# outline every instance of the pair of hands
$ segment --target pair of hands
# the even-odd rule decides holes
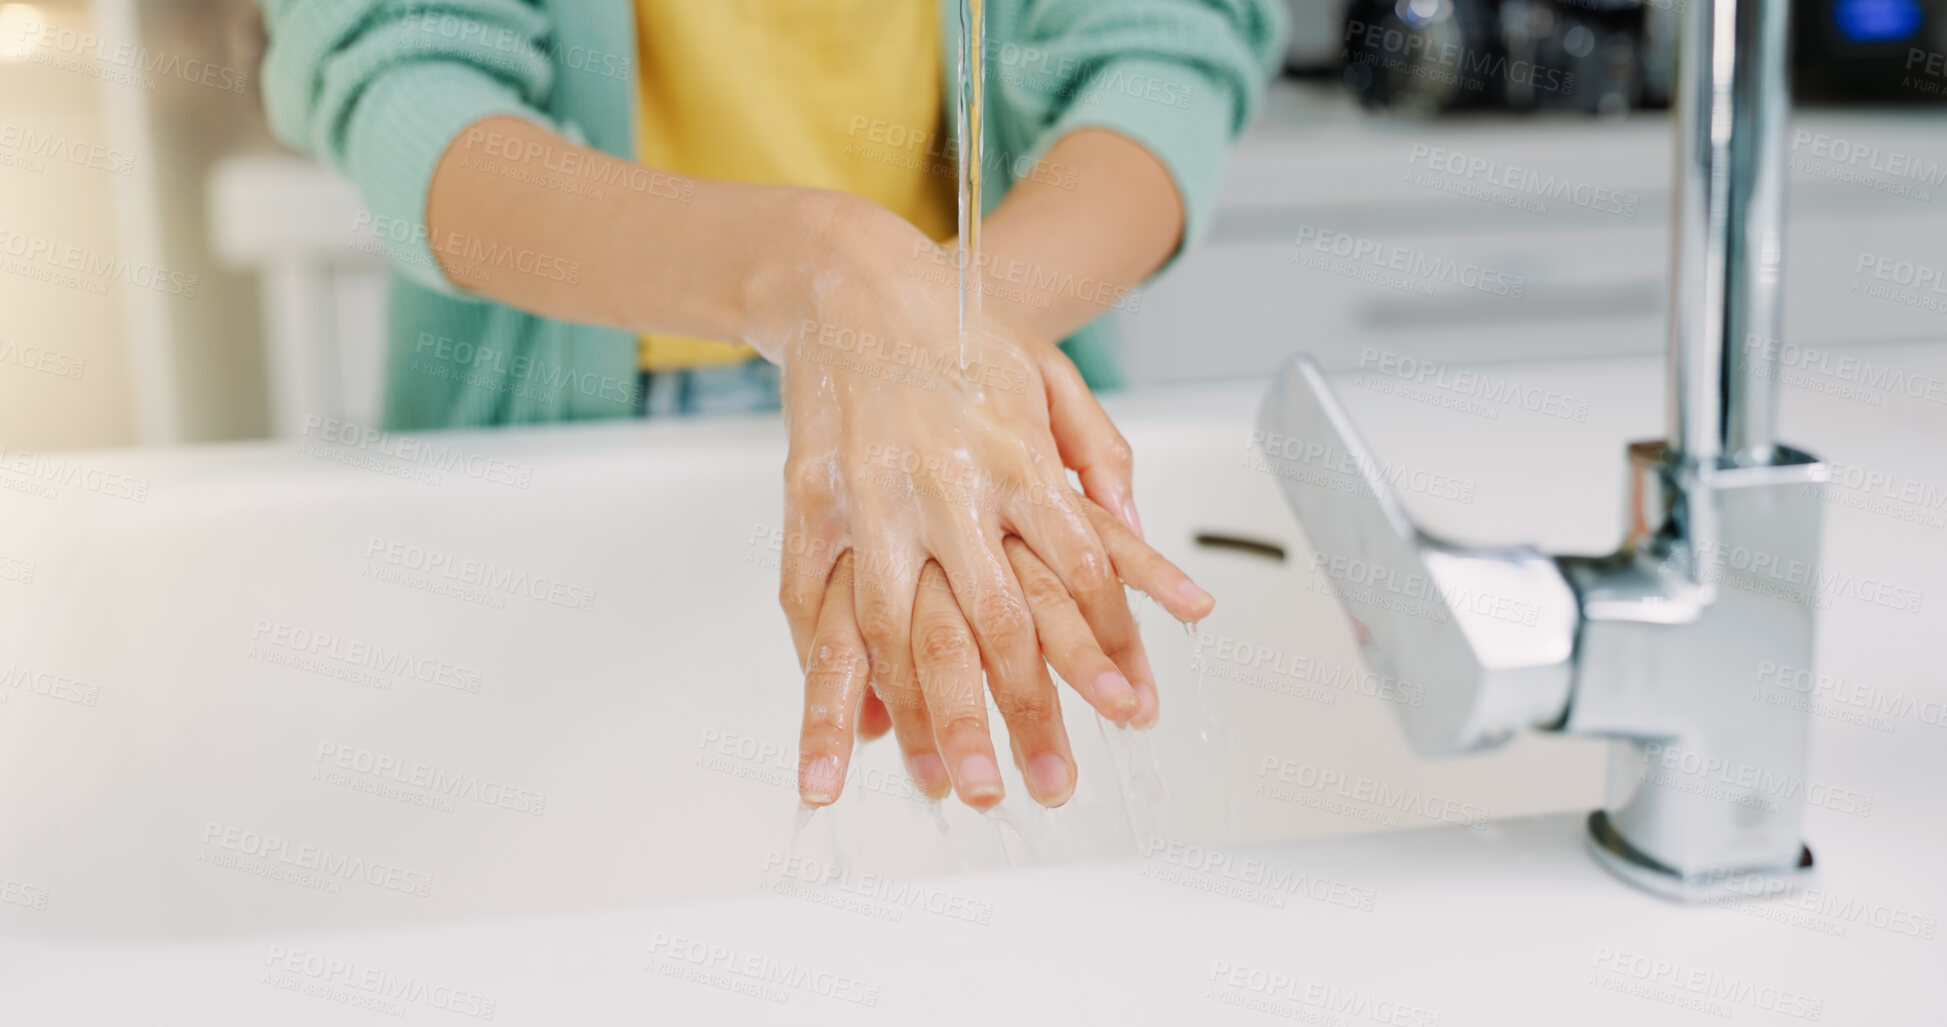
[[[1077,775],[1049,665],[1096,710],[1118,724],[1149,727],[1160,713],[1157,689],[1123,586],[1139,588],[1180,620],[1202,619],[1215,601],[1142,540],[1132,497],[1130,449],[1064,354],[991,308],[961,338],[954,262],[909,225],[883,212],[857,211],[857,232],[825,265],[805,271],[756,346],[784,368],[784,406],[791,443],[786,472],[786,541],[780,594],[806,678],[799,784],[806,805],[829,805],[842,791],[855,738],[895,733],[917,786],[935,800],[952,790],[968,805],[985,809],[1001,801],[1004,789],[990,734],[982,672],[1009,730],[1013,758],[1036,802],[1056,807],[1071,797]]]

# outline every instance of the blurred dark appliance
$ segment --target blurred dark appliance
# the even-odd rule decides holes
[[[1667,105],[1674,69],[1674,36],[1680,0],[1354,0],[1346,13],[1341,81],[1368,106],[1396,108],[1424,114],[1463,109],[1563,110],[1616,115],[1634,107]]]
[[[1805,99],[1817,101],[1941,102],[1947,89],[1947,0],[1793,0],[1795,89]]]
[[[1365,105],[1429,114],[1468,109],[1563,110],[1606,114],[1667,105],[1674,78],[1677,24],[1686,0],[1366,0],[1298,2],[1313,9],[1305,25],[1318,21],[1317,8],[1344,9],[1339,45],[1340,79]],[[1793,93],[1809,102],[1940,102],[1947,97],[1947,0],[1774,0],[1794,4]],[[1322,51],[1312,27],[1304,49],[1314,62]]]

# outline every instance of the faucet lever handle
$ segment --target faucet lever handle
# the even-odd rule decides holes
[[[1434,755],[1497,745],[1522,728],[1557,725],[1566,713],[1579,611],[1576,597],[1555,561],[1531,547],[1465,548],[1442,542],[1417,528],[1389,486],[1384,468],[1370,451],[1315,362],[1299,354],[1278,372],[1260,413],[1258,444],[1310,539],[1315,567],[1370,638],[1362,643],[1370,670],[1421,690],[1423,702],[1395,704],[1405,731],[1417,752]]]

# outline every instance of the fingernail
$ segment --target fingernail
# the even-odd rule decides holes
[[[940,757],[931,753],[924,753],[912,757],[909,762],[909,771],[924,793],[930,797],[938,796],[950,785],[944,764]]]
[[[1207,592],[1199,587],[1192,581],[1186,579],[1177,586],[1176,591],[1179,597],[1187,603],[1198,605],[1209,603],[1214,604],[1214,598]]]
[[[828,804],[835,800],[839,779],[839,762],[836,757],[827,755],[813,760],[803,771],[801,790],[805,801],[811,804]]]
[[[1153,726],[1159,715],[1159,702],[1156,691],[1152,688],[1137,690],[1141,703],[1139,710],[1130,722],[1131,726],[1139,728],[1147,728]]]
[[[1144,538],[1144,532],[1141,520],[1132,498],[1125,498],[1122,502],[1122,519],[1139,538]]]
[[[963,759],[957,784],[963,798],[969,801],[991,799],[997,800],[1003,795],[1003,787],[997,765],[992,758],[984,754],[973,754]]]
[[[1057,804],[1066,798],[1072,784],[1068,765],[1060,756],[1053,754],[1044,754],[1031,760],[1027,768],[1027,781],[1036,798],[1044,804]]]
[[[1126,721],[1140,709],[1141,701],[1127,679],[1120,672],[1108,671],[1100,675],[1096,682],[1098,697],[1102,704],[1110,710],[1113,718],[1120,721]]]

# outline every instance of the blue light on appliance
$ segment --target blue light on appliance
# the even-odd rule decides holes
[[[1833,6],[1833,17],[1837,29],[1847,41],[1857,43],[1880,43],[1906,41],[1916,35],[1923,20],[1923,10],[1918,0],[1841,0]]]

